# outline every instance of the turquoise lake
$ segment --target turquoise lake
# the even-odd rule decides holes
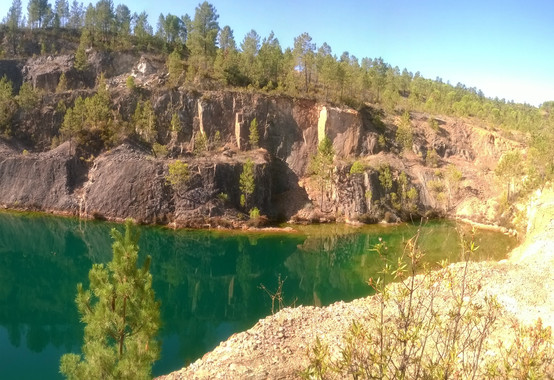
[[[348,301],[372,293],[366,281],[379,270],[381,263],[371,249],[381,238],[386,241],[391,252],[402,252],[404,242],[415,234],[418,226],[404,224],[392,226],[366,226],[357,228],[340,225],[294,226],[298,233],[251,233],[174,230],[158,227],[140,227],[140,265],[146,253],[152,256],[151,272],[157,299],[161,301],[162,326],[159,337],[162,343],[161,359],[154,365],[153,375],[161,375],[180,368],[204,355],[232,334],[252,327],[259,319],[271,314],[271,299],[261,288],[262,283],[269,291],[276,291],[279,276],[284,279],[283,292],[286,304],[324,306],[340,300]],[[60,379],[59,359],[65,352],[79,352],[82,341],[82,326],[74,303],[77,283],[82,282],[87,288],[88,272],[93,263],[110,261],[112,252],[109,231],[114,227],[124,230],[122,225],[33,214],[0,213],[0,368],[4,379]],[[446,221],[422,224],[420,245],[427,253],[426,259],[432,264],[446,258],[456,262],[460,253],[458,229],[468,231],[469,227]],[[516,244],[516,240],[499,233],[481,230],[474,238],[479,246],[477,260],[501,260]]]

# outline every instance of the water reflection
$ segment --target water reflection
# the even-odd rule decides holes
[[[297,298],[296,304],[311,305],[326,305],[339,300],[348,300],[369,294],[370,289],[364,282],[381,267],[370,248],[382,237],[387,241],[392,251],[400,249],[404,240],[412,236],[416,227],[404,226],[387,228],[371,227],[361,229],[327,226],[322,228],[308,227],[300,234],[240,234],[193,231],[174,231],[152,227],[141,228],[140,255],[152,254],[151,269],[157,298],[162,302],[162,357],[155,365],[154,374],[167,373],[195,360],[235,332],[245,330],[271,311],[271,300],[258,286],[262,284],[272,291],[276,289],[279,274],[286,279],[283,289],[286,304]],[[43,216],[0,213],[0,352],[0,366],[8,369],[7,378],[59,378],[57,371],[59,356],[68,351],[78,352],[82,339],[82,330],[74,302],[77,282],[87,282],[88,272],[93,262],[107,262],[111,257],[111,240],[108,233],[114,224],[93,222],[81,223],[75,220]],[[448,223],[433,223],[426,226],[422,245],[428,250],[430,261],[437,261],[458,244],[454,226]],[[501,235],[484,233],[478,238],[495,242],[496,257],[502,257],[515,242]],[[34,366],[16,366],[17,358]]]

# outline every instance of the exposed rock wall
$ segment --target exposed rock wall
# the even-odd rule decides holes
[[[0,60],[0,79],[4,76],[12,82],[13,87],[16,92],[18,91],[23,82],[22,69],[24,65],[23,61],[17,60]]]
[[[11,128],[17,140],[33,149],[46,150],[54,137],[58,137],[64,114],[56,108],[60,100],[70,107],[76,97],[92,95],[96,76],[104,71],[112,94],[113,109],[121,121],[132,124],[134,110],[138,101],[151,100],[155,111],[159,142],[168,145],[171,159],[180,158],[189,164],[192,174],[187,190],[178,194],[164,182],[169,161],[152,159],[149,151],[129,151],[127,147],[103,154],[87,164],[77,157],[55,156],[44,157],[11,155],[3,158],[0,203],[13,207],[51,209],[118,219],[131,216],[146,223],[171,222],[187,224],[187,220],[218,217],[232,210],[246,211],[240,205],[239,179],[243,164],[248,156],[256,158],[256,189],[251,206],[256,206],[266,215],[282,219],[375,221],[403,219],[430,211],[438,211],[487,223],[495,220],[495,204],[483,202],[496,196],[493,169],[503,152],[523,147],[495,132],[472,125],[471,121],[441,117],[435,130],[429,128],[429,115],[418,113],[411,114],[413,146],[406,151],[395,141],[399,115],[386,116],[367,106],[357,111],[349,108],[340,108],[310,100],[237,91],[207,91],[203,93],[182,88],[169,90],[163,86],[166,77],[160,57],[139,56],[133,53],[101,53],[89,51],[87,71],[79,72],[73,68],[74,55],[42,56],[25,61],[0,61],[0,70],[18,83],[24,80],[45,91],[41,104],[29,111],[16,113]],[[310,160],[324,136],[331,138],[336,155],[333,177],[323,193],[308,171]],[[451,164],[461,168],[463,176],[457,192],[443,190],[442,204],[430,183],[444,180],[436,174]],[[194,139],[200,133],[211,143],[211,150],[193,158]],[[253,151],[249,141],[249,128],[253,119],[257,120],[260,151]],[[80,89],[59,94],[53,93],[62,73],[66,75],[70,89]],[[384,189],[379,177],[384,166],[390,167],[392,186]],[[411,188],[417,189],[417,197],[407,211],[404,198],[398,201]],[[134,75],[138,88],[135,92],[125,88],[125,77]],[[362,173],[350,174],[350,168],[355,159],[363,163]],[[174,113],[178,116],[181,129],[178,133],[171,130],[171,120]],[[41,181],[38,186],[24,183],[21,171],[31,173],[26,181]],[[433,149],[437,154],[437,161],[433,166],[426,161]],[[227,202],[217,201],[220,193],[226,195]],[[407,176],[408,184],[400,184],[402,176]],[[55,178],[42,178],[51,172]],[[97,149],[84,155],[98,154]]]
[[[72,214],[77,213],[78,203],[73,195],[75,188],[83,170],[83,165],[80,161],[73,158],[55,157],[27,157],[21,156],[0,157],[0,176],[1,180],[0,193],[0,204],[10,207],[62,212]]]

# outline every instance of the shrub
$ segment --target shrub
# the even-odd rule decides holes
[[[179,188],[183,187],[190,178],[190,173],[188,164],[178,160],[168,165],[168,174],[166,177],[166,181],[172,186]]]
[[[126,86],[130,91],[134,91],[136,88],[136,84],[133,76],[129,75],[126,80]]]
[[[362,162],[361,162],[357,160],[352,165],[350,169],[350,175],[359,174],[363,174],[365,170],[365,167]]]
[[[199,155],[206,151],[208,146],[207,145],[207,141],[206,136],[200,131],[195,134],[194,141],[194,146],[193,151],[195,155]]]
[[[429,124],[430,128],[434,130],[434,131],[438,131],[439,129],[439,125],[438,121],[434,118],[430,118],[429,120]]]
[[[253,207],[255,208],[250,209],[249,214],[250,218],[253,219],[258,219],[260,216],[260,212],[258,208],[257,207]]]
[[[443,262],[441,271],[433,272],[421,262],[424,256],[418,245],[419,233],[406,243],[405,254],[394,266],[390,260],[386,243],[381,241],[373,248],[382,264],[382,270],[377,278],[370,279],[369,283],[376,291],[372,307],[368,308],[367,318],[353,322],[343,339],[339,355],[331,357],[329,347],[318,338],[308,353],[310,364],[302,373],[303,378],[327,379],[336,378],[393,379],[482,378],[487,370],[482,354],[489,348],[489,338],[498,315],[499,306],[495,299],[487,296],[479,297],[481,283],[470,277],[470,258],[477,249],[472,239],[467,241],[462,237],[462,255],[464,262],[462,266],[450,267]],[[447,293],[438,295],[440,291]],[[423,273],[416,277],[417,272]]]
[[[425,160],[426,165],[432,168],[437,168],[439,163],[439,156],[436,151],[436,150],[432,148],[428,150],[427,151],[427,152]]]
[[[249,140],[250,146],[253,150],[258,148],[259,139],[258,126],[257,119],[255,118],[251,121],[249,131]]]
[[[167,157],[168,153],[168,151],[167,146],[160,144],[156,142],[156,143],[153,144],[152,149],[153,152],[155,157],[159,158],[163,158]]]
[[[396,135],[396,139],[398,143],[403,147],[401,148],[408,150],[412,148],[413,140],[412,125],[411,127],[410,116],[407,110],[403,115],[400,123],[397,129]]]
[[[66,72],[62,72],[58,81],[58,84],[55,91],[57,93],[61,93],[67,91],[68,87],[67,80],[65,73]]]
[[[217,195],[217,198],[223,202],[228,202],[229,198],[228,194],[222,192]]]
[[[23,110],[27,111],[36,107],[40,99],[40,95],[37,90],[34,89],[30,82],[24,82],[20,88],[19,93],[17,97],[17,101]]]

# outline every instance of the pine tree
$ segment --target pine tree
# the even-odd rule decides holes
[[[241,206],[246,207],[248,203],[249,197],[253,194],[255,189],[254,172],[254,163],[249,157],[243,165],[243,170],[240,176],[239,181],[239,185],[241,193]]]
[[[13,116],[17,109],[17,105],[14,99],[12,82],[4,75],[0,80],[0,132],[10,134],[11,130],[11,120]]]
[[[171,132],[177,134],[182,130],[182,128],[180,122],[179,116],[177,112],[175,112],[172,114],[171,125]]]
[[[68,23],[68,27],[75,29],[80,29],[83,25],[83,5],[76,0],[73,0],[71,5],[71,9],[69,15]]]
[[[84,331],[84,343],[82,347],[83,355],[67,354],[61,357],[60,372],[69,379],[150,379],[152,363],[159,357],[159,342],[154,338],[158,330],[160,322],[159,302],[155,301],[155,296],[152,286],[152,277],[149,272],[150,256],[147,257],[142,268],[137,268],[138,250],[138,233],[133,227],[131,221],[127,221],[124,234],[113,228],[111,234],[114,240],[112,261],[107,264],[94,264],[89,273],[90,289],[85,291],[82,284],[77,284],[78,292],[76,302],[82,322],[86,324]]]
[[[28,111],[36,107],[40,99],[40,96],[37,90],[35,90],[30,82],[24,82],[20,88],[17,98],[17,101],[21,109]]]
[[[74,65],[75,69],[82,71],[86,70],[88,65],[87,61],[86,46],[90,39],[90,34],[87,30],[83,30],[81,35],[80,42],[75,54]]]
[[[19,29],[21,25],[22,21],[22,7],[21,0],[13,0],[12,5],[9,9],[6,18],[4,19],[7,29],[7,37],[10,44],[12,46],[13,54],[17,54],[17,47],[20,37],[20,33]]]
[[[168,70],[168,74],[169,74],[167,83],[169,88],[174,88],[179,86],[181,76],[184,70],[184,66],[179,52],[175,49],[167,58],[166,63]]]
[[[69,19],[70,13],[68,0],[56,0],[55,3],[55,13],[57,16],[61,27],[66,27],[67,24]]]
[[[201,4],[199,4],[195,11],[195,17],[189,24],[187,28],[189,32],[187,40],[187,46],[190,51],[190,56],[189,60],[190,64],[191,76],[193,77],[197,75],[203,76],[207,74],[213,66],[216,55],[217,49],[216,39],[219,31],[219,25],[217,21],[218,15],[214,6],[205,1]]]
[[[316,155],[313,156],[310,162],[310,171],[315,178],[317,184],[321,190],[321,200],[320,207],[323,211],[324,201],[324,196],[327,191],[327,187],[332,184],[334,167],[333,163],[335,152],[331,141],[326,135],[318,145],[318,149]]]
[[[249,131],[249,142],[252,149],[257,149],[258,147],[259,139],[258,126],[257,119],[255,118],[251,121]]]

